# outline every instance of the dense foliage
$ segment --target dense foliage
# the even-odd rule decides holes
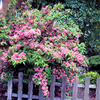
[[[100,65],[100,55],[96,55],[98,56],[93,56],[88,58],[89,61],[91,65],[89,66],[92,66],[97,67],[95,66]]]
[[[90,83],[92,84],[96,84],[97,78],[98,77],[100,77],[100,76],[97,72],[89,71],[91,72],[83,73],[83,75],[79,75],[79,77],[80,83],[84,83],[85,81],[85,77],[90,77]]]
[[[32,10],[29,3],[27,1],[25,5],[25,3],[22,4],[21,15],[18,19],[14,14],[13,16],[14,12],[16,15],[16,11],[12,11],[11,16],[10,15],[9,10],[6,12],[8,12],[5,18],[1,13],[0,17],[1,15],[0,23],[2,23],[0,27],[0,36],[1,58],[3,62],[4,66],[0,69],[6,72],[6,79],[12,78],[11,73],[12,72],[15,77],[17,76],[18,72],[22,71],[24,74],[26,78],[30,73],[33,74],[33,79],[36,85],[42,85],[42,88],[44,96],[49,96],[48,86],[46,85],[50,84],[51,80],[51,74],[55,74],[58,81],[62,79],[62,75],[67,75],[67,82],[73,83],[75,79],[77,72],[79,71],[78,68],[79,65],[86,67],[87,65],[86,60],[87,58],[83,55],[85,51],[85,47],[84,43],[79,43],[79,38],[81,35],[79,28],[74,23],[68,16],[70,15],[70,11],[68,10],[63,10],[64,6],[61,4],[54,5],[53,7],[48,5],[44,8],[43,7],[40,11],[36,9]],[[67,22],[66,22],[62,24],[61,21],[63,17],[63,23],[67,17]],[[9,6],[10,6],[8,9],[11,9],[13,1]]]
[[[95,71],[99,73],[100,75],[100,68],[99,70],[100,62],[100,55],[95,55],[97,56],[92,56],[88,58],[89,64],[89,70],[91,71]]]
[[[67,0],[66,5],[73,10],[73,14],[72,16],[74,20],[80,27],[80,28],[84,34],[82,38],[81,37],[81,41],[84,41],[86,43],[87,51],[88,56],[90,56],[94,55],[99,54],[100,49],[99,45],[100,47],[100,41],[99,43],[100,36],[99,34],[100,30],[99,32],[100,28],[100,8],[98,6],[96,1],[90,0],[92,1],[88,0],[90,1],[84,0],[79,0],[81,1],[77,0]]]

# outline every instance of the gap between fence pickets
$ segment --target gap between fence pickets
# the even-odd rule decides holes
[[[32,99],[39,99],[39,96],[33,95],[32,94]],[[12,97],[18,97],[18,94],[16,93],[12,93]],[[28,98],[28,95],[26,94],[22,94],[22,98]],[[60,100],[62,99],[58,97],[54,97],[54,100]],[[71,98],[67,98],[64,100],[73,100]],[[7,96],[7,92],[5,92],[5,96]],[[46,100],[50,100],[50,98],[46,98]],[[82,99],[76,99],[79,100],[84,100]],[[42,99],[45,100],[45,98]]]

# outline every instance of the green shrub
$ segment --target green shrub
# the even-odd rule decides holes
[[[80,83],[84,83],[85,81],[85,77],[90,77],[90,83],[92,84],[96,84],[97,77],[100,77],[99,73],[91,71],[90,72],[84,73],[83,74],[79,76],[79,79]]]

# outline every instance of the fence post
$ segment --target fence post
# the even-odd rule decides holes
[[[8,80],[8,88],[7,92],[8,96],[7,95],[7,100],[12,100],[12,78],[9,82]]]
[[[32,100],[33,90],[33,86],[32,75],[30,73],[29,77],[28,86],[28,100]]]
[[[84,100],[89,100],[89,89],[90,79],[91,78],[87,77],[85,79],[85,87],[84,96]]]
[[[54,100],[55,92],[55,75],[52,75],[51,78],[52,81],[50,85],[50,100]]]
[[[61,95],[61,100],[65,100],[66,96],[66,89],[67,77],[65,74],[62,78],[62,82]]]
[[[22,100],[22,94],[23,82],[23,74],[24,73],[20,72],[18,74],[18,100]]]
[[[77,76],[73,86],[73,91],[72,100],[77,100],[77,96],[78,88],[77,89],[78,82],[78,78]]]
[[[39,100],[43,100],[43,96],[42,87],[40,84],[39,89]]]
[[[97,78],[97,82],[96,93],[96,100],[100,100],[100,77]]]

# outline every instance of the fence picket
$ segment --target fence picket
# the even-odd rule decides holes
[[[84,100],[89,100],[89,89],[90,79],[91,78],[87,77],[85,79],[85,87],[84,96]]]
[[[73,91],[72,100],[77,100],[77,95],[78,89],[77,84],[78,86],[78,78],[77,76],[73,86]]]
[[[8,80],[8,88],[7,92],[8,96],[7,95],[7,100],[12,100],[12,78],[9,82]]]
[[[96,95],[96,100],[100,100],[100,77],[97,78],[97,82]]]
[[[32,75],[30,73],[29,77],[28,88],[28,100],[32,100],[33,90],[33,86]]]
[[[54,100],[55,92],[55,75],[52,75],[51,78],[52,81],[50,85],[50,100]]]
[[[66,89],[67,77],[65,74],[62,78],[62,82],[61,95],[61,100],[65,100],[66,96]]]
[[[39,100],[43,100],[43,96],[42,87],[40,84],[39,89]]]
[[[22,94],[23,82],[23,73],[21,72],[19,72],[18,77],[18,100],[22,100]]]

